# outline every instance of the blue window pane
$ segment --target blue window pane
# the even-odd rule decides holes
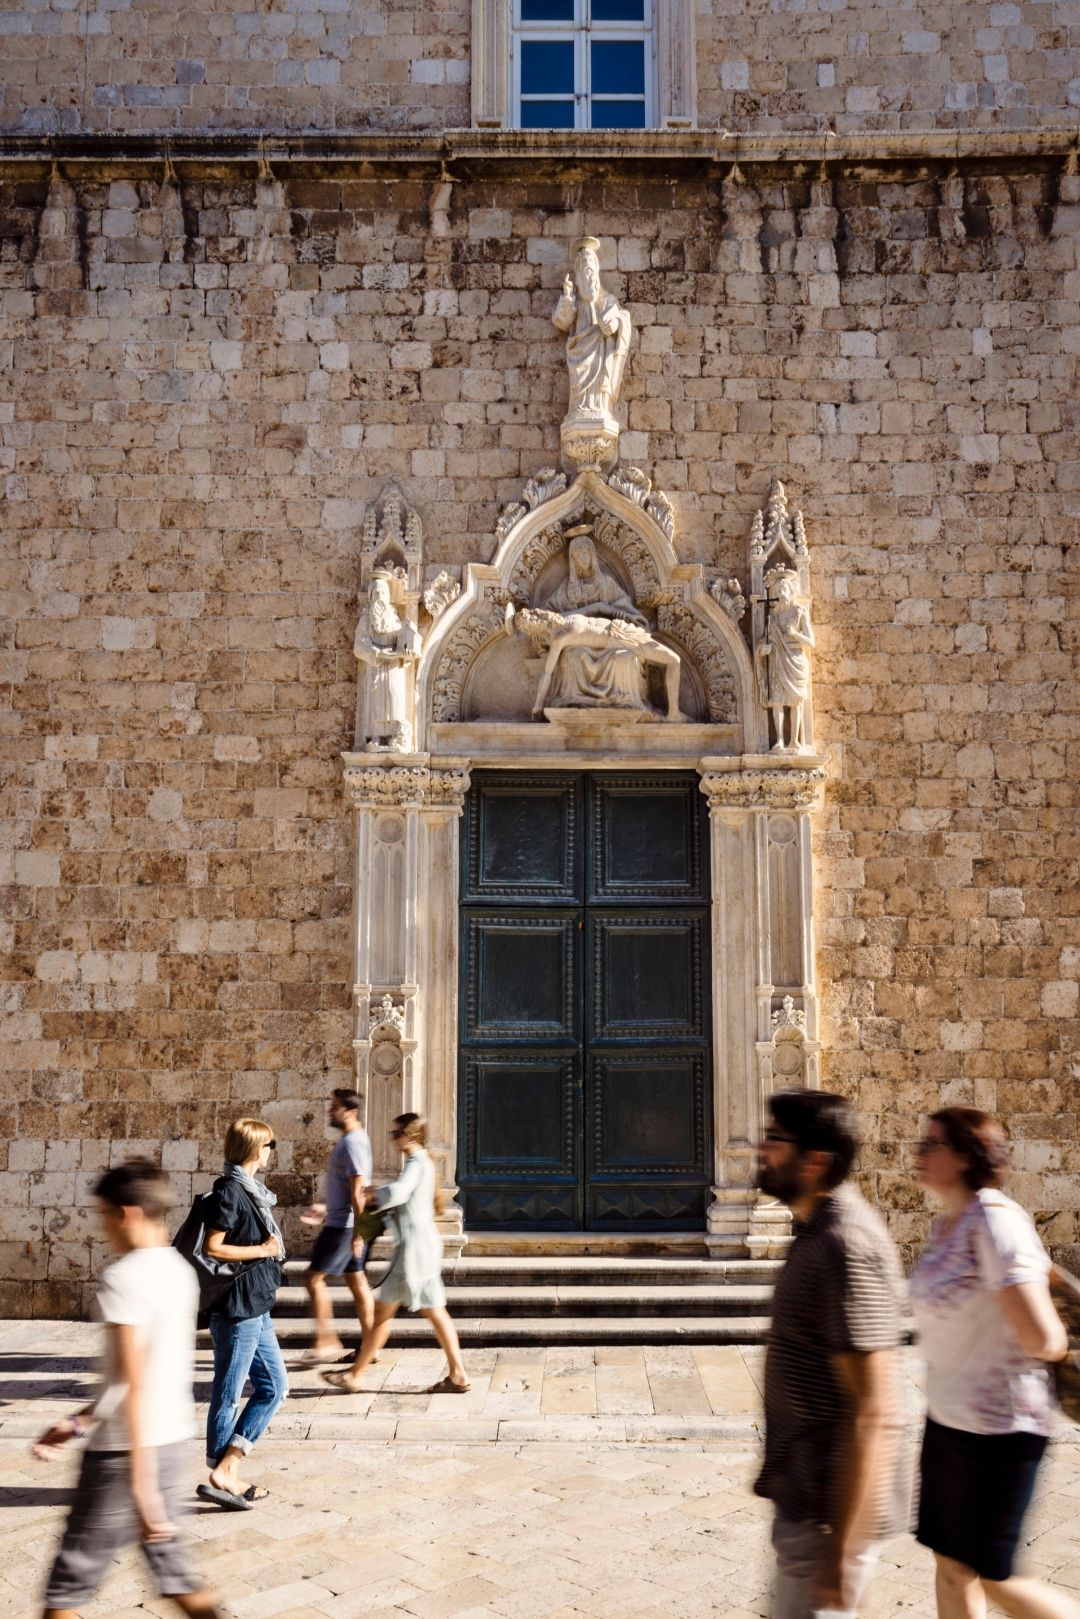
[[[521,0],[521,17],[523,22],[575,21],[575,0]],[[606,3],[619,3],[619,0],[606,0]]]
[[[591,124],[592,129],[643,129],[645,125],[645,108],[644,101],[606,102],[601,101],[592,103]]]
[[[644,20],[644,10],[645,0],[591,0],[591,19],[595,22],[640,22]],[[538,3],[538,0],[523,0],[523,3]]]
[[[524,41],[521,46],[521,94],[574,93],[574,47],[572,42]]]
[[[575,122],[575,104],[571,101],[535,101],[521,103],[521,128],[526,129],[573,129]]]
[[[597,94],[644,94],[645,84],[644,41],[594,41],[591,46],[591,67],[592,91]]]

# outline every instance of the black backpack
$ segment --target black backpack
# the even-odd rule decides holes
[[[214,1259],[205,1252],[205,1242],[208,1230],[205,1215],[207,1206],[213,1196],[212,1192],[195,1195],[191,1209],[174,1237],[172,1245],[195,1270],[199,1286],[199,1318],[209,1314],[223,1301],[239,1274],[259,1263],[259,1259],[244,1261],[230,1261]]]

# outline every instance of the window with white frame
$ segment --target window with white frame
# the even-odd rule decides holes
[[[513,0],[513,103],[516,127],[527,129],[641,129],[655,127],[655,56],[652,19],[654,0]]]

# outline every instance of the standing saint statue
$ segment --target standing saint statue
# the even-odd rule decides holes
[[[361,740],[368,752],[410,752],[413,743],[412,688],[416,663],[420,654],[420,636],[414,624],[394,608],[388,578],[376,574],[371,585],[368,604],[361,615],[354,640],[354,655],[366,669],[362,709]]]
[[[573,245],[573,273],[567,275],[551,320],[560,331],[567,333],[566,353],[570,380],[570,409],[562,428],[599,428],[617,437],[619,428],[614,413],[629,348],[631,329],[631,317],[601,285],[598,253],[600,244],[596,238],[585,237]]]
[[[766,588],[774,584],[775,592],[770,604],[764,639],[756,647],[755,656],[760,702],[771,710],[776,736],[772,751],[797,751],[805,747],[805,712],[810,689],[810,653],[815,641],[808,608],[797,601],[798,575],[789,569],[775,569],[765,579]],[[785,741],[784,709],[790,710],[789,740]]]

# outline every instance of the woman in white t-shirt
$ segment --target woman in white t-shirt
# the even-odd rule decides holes
[[[912,1305],[927,1366],[928,1417],[922,1452],[922,1482],[917,1539],[935,1552],[938,1619],[983,1619],[988,1598],[1014,1619],[1080,1619],[1080,1609],[1060,1592],[1013,1573],[1013,1559],[1053,1419],[1052,1375],[1048,1364],[1065,1356],[1067,1339],[1048,1292],[1049,1261],[1029,1215],[1000,1190],[1007,1164],[1004,1136],[996,1119],[973,1108],[949,1107],[933,1115],[919,1143],[919,1181],[946,1205],[912,1277]]]

